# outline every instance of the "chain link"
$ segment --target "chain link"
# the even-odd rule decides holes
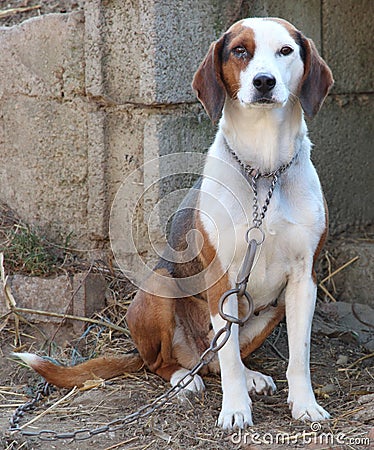
[[[282,165],[277,169],[273,171],[267,172],[261,172],[254,167],[249,165],[242,162],[234,150],[232,150],[228,143],[226,139],[225,142],[226,146],[230,153],[233,157],[239,164],[246,174],[250,177],[272,178],[275,174],[278,176],[284,172],[293,164],[297,157],[298,153],[294,154],[294,155],[290,161]]]
[[[33,398],[29,401],[17,407],[10,419],[10,426],[11,430],[15,430],[15,429],[19,428],[19,424],[20,420],[24,415],[25,413],[30,411],[36,408],[43,398],[49,396],[52,391],[55,388],[45,381],[37,390]]]
[[[226,147],[234,159],[238,162],[245,174],[249,177],[254,197],[253,199],[252,220],[254,227],[260,229],[272,197],[275,188],[280,175],[288,169],[295,161],[298,156],[296,152],[290,161],[282,165],[273,171],[267,172],[261,172],[257,169],[249,165],[242,162],[234,150],[228,144],[227,140],[225,140]],[[257,182],[258,178],[272,178],[271,183],[263,205],[260,212],[259,210]]]
[[[253,198],[252,221],[255,228],[261,228],[264,219],[270,203],[271,198],[272,198],[275,187],[278,181],[278,176],[275,172],[272,176],[272,180],[270,186],[260,212],[259,210],[258,191],[257,186],[257,182],[259,175],[252,176],[251,181],[251,185],[253,192]]]

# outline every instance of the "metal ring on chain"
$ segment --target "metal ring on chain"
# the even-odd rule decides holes
[[[235,288],[225,292],[221,297],[219,301],[219,313],[221,317],[229,323],[238,324],[239,326],[243,326],[253,313],[254,307],[252,298],[248,292],[244,290],[244,295],[241,297],[245,297],[248,303],[248,310],[246,314],[242,319],[234,317],[230,315],[223,312],[223,306],[225,301],[229,296],[233,294],[237,294],[240,292],[240,288]]]
[[[231,327],[232,323],[230,322],[227,327],[221,328],[216,334],[213,339],[209,348],[209,350],[215,353],[219,351],[227,342],[230,336],[231,332]],[[218,344],[217,342],[223,333],[226,333],[223,338],[221,342]]]
[[[263,230],[260,228],[256,226],[252,226],[247,230],[246,235],[246,240],[248,244],[249,242],[249,235],[252,230],[258,230],[259,233],[261,233],[261,238],[258,242],[256,239],[256,243],[258,246],[260,245],[264,242],[265,238],[265,234]]]

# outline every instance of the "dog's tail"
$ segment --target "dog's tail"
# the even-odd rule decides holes
[[[83,386],[86,381],[100,379],[105,380],[128,373],[137,372],[143,367],[144,363],[140,355],[136,353],[127,354],[117,357],[101,357],[89,360],[76,366],[60,366],[34,354],[28,353],[13,353],[13,355],[18,357],[34,370],[45,378],[47,382],[61,388],[71,388],[75,386],[79,387]]]

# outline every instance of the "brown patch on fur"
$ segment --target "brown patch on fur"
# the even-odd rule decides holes
[[[205,277],[207,286],[209,286],[205,294],[204,294],[208,300],[210,313],[214,315],[218,314],[218,306],[219,300],[223,293],[229,289],[230,289],[230,285],[227,273],[224,273],[221,264],[217,258],[216,251],[209,239],[197,212],[195,222],[196,226],[202,234],[204,239],[204,245],[199,256],[203,264],[204,268],[209,268]]]
[[[213,123],[217,122],[221,114],[224,105],[225,97],[225,87],[221,78],[221,58],[222,48],[224,41],[224,36],[217,41],[212,43],[206,56],[200,65],[193,78],[192,86],[196,93],[197,97],[202,104],[208,115]]]
[[[253,30],[248,27],[244,27],[239,23],[233,26],[226,34],[225,44],[222,51],[222,78],[225,84],[226,90],[230,97],[235,99],[240,88],[240,73],[245,70],[254,54],[256,48],[254,34]],[[233,50],[237,47],[245,47],[247,54],[239,57],[234,55]]]
[[[133,354],[129,354],[118,357],[102,357],[91,360],[78,365],[70,367],[58,366],[46,360],[39,359],[30,366],[43,377],[47,382],[61,388],[71,388],[75,386],[79,387],[83,386],[84,382],[88,380],[102,379],[105,380],[128,373],[139,371],[144,365],[142,358],[138,355]]]
[[[314,117],[318,112],[323,102],[334,82],[331,70],[320,56],[316,47],[313,41],[304,37],[300,33],[302,45],[303,45],[305,52],[304,74],[301,82],[300,95],[300,101],[304,111],[309,117]]]
[[[204,300],[193,297],[176,300],[176,308],[177,324],[173,344],[173,353],[181,366],[190,369],[197,363],[200,356],[209,346],[210,342],[209,336],[210,330],[210,317],[208,303]],[[207,367],[199,373],[204,374],[208,372]]]
[[[175,298],[173,298],[173,292],[170,292],[169,298],[162,297],[139,290],[129,307],[126,316],[126,320],[133,340],[144,362],[151,371],[168,380],[173,373],[180,368],[176,359],[173,357],[172,344],[175,327]],[[171,279],[170,274],[164,269],[160,269],[155,272],[155,276],[151,276],[146,283],[152,285],[152,292],[157,292],[157,283],[161,282],[157,275],[161,275]],[[179,291],[175,284],[176,293]]]
[[[160,262],[154,276],[151,276],[147,282],[152,288],[151,292],[163,292],[166,298],[143,291],[139,291],[129,307],[126,318],[134,342],[142,358],[149,369],[168,380],[175,371],[183,367],[190,368],[196,363],[200,355],[209,345],[209,331],[210,319],[208,305],[206,301],[209,297],[209,306],[216,314],[219,297],[228,287],[227,275],[222,274],[221,265],[216,257],[216,252],[209,240],[196,210],[192,217],[187,211],[176,218],[175,227],[173,226],[170,241],[175,249],[182,251],[185,247],[185,235],[192,226],[202,234],[203,244],[200,254],[195,258],[195,264],[185,263]],[[179,285],[183,286],[183,282],[180,278],[196,275],[196,269],[201,270],[206,268],[205,285],[214,285],[206,292],[202,292],[199,298],[180,290]],[[163,283],[157,274],[169,278],[169,292],[165,293],[165,285],[157,289],[157,283]],[[170,275],[175,272],[176,278]]]
[[[251,28],[243,27],[240,21],[231,27],[220,39],[212,43],[206,56],[200,65],[194,76],[192,86],[196,93],[198,99],[199,99],[213,123],[216,123],[220,116],[224,105],[226,92],[235,99],[240,86],[240,72],[245,69],[254,53],[255,49],[254,33]],[[233,55],[232,50],[239,46],[243,46],[248,52],[247,56],[238,58]]]

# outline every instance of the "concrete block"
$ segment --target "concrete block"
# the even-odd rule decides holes
[[[84,248],[90,245],[87,233],[87,149],[85,115],[86,117],[86,104],[79,98],[66,102],[62,102],[20,95],[4,97],[1,106],[2,123],[0,138],[1,146],[5,149],[2,153],[2,163],[0,167],[1,189],[1,199],[15,210],[23,220],[30,224],[48,229],[47,237],[63,242],[71,231],[77,237],[83,237],[79,244]]]
[[[103,81],[96,79],[94,86],[102,86],[101,95],[111,101],[121,104],[128,102],[147,103],[175,103],[195,101],[195,97],[190,86],[194,72],[205,55],[211,42],[218,37],[225,28],[235,20],[241,2],[237,0],[225,3],[206,0],[200,1],[175,0],[168,2],[157,0],[151,2],[143,0],[137,2],[117,0],[111,2],[109,6],[96,1],[86,3],[85,8],[91,18],[101,25],[101,38],[92,31],[92,47],[96,60],[101,59],[97,55],[98,48],[102,50],[101,58],[103,62]],[[100,19],[94,10],[99,7],[101,12]]]
[[[200,106],[195,105],[188,107],[178,107],[162,112],[133,108],[118,109],[107,114],[106,121],[106,133],[108,145],[108,155],[107,162],[109,198],[111,202],[121,184],[131,172],[137,169],[145,162],[171,153],[187,151],[206,151],[212,142],[215,132],[214,128]]]
[[[106,162],[107,172],[107,192],[109,205],[111,204],[117,191],[124,180],[135,170],[143,164],[143,147],[144,133],[150,133],[147,129],[146,124],[148,113],[140,108],[131,108],[109,111],[106,116],[106,123],[105,130],[107,146],[106,152],[107,152]]]
[[[105,308],[105,297],[107,286],[105,279],[102,275],[93,273],[87,274],[83,273],[79,273],[73,275],[72,282],[72,314],[79,317],[90,317],[95,313]],[[85,328],[86,323],[78,321],[73,321],[73,328],[76,333],[81,332]]]
[[[8,28],[0,28],[0,46],[1,50],[0,69],[0,98],[9,95],[19,94],[33,96],[53,97],[62,101],[84,92],[84,49],[83,44],[84,34],[84,17],[81,11],[68,14],[52,14],[38,18],[34,18],[24,22],[20,25]]]
[[[156,88],[155,101],[161,103],[178,103],[184,101],[190,101],[196,99],[190,86],[194,73],[207,52],[211,42],[220,36],[222,32],[238,18],[241,1],[236,0],[228,2],[205,0],[206,1],[175,0],[168,2],[159,0],[154,2],[153,29],[157,32],[154,42],[154,51],[157,56],[154,69]]]
[[[100,107],[95,110],[88,112],[87,117],[87,187],[88,191],[87,210],[87,225],[90,233],[89,237],[91,241],[96,241],[98,246],[108,239],[108,222],[109,210],[107,194],[108,190],[107,180],[108,176],[107,172],[106,133],[106,112]]]
[[[13,275],[8,278],[8,282],[17,306],[21,308],[25,308],[47,312],[63,313],[72,314],[71,303],[71,285],[69,277],[65,275],[51,278],[29,277],[21,275]],[[62,318],[51,317],[42,315],[28,314],[24,316],[32,323],[42,322],[55,323],[60,323]]]
[[[371,69],[374,59],[374,50],[372,44],[372,30],[373,4],[371,0],[347,0],[343,2],[336,0],[327,0],[322,3],[323,7],[323,41],[324,55],[334,74],[335,84],[333,92],[340,93],[364,93],[373,91],[374,83]]]
[[[139,169],[127,178],[122,172],[122,182],[111,183],[117,186],[117,192],[113,199],[111,215],[111,244],[120,265],[132,267],[131,256],[133,242],[138,253],[149,261],[156,261],[155,245],[160,252],[165,240],[165,232],[169,218],[177,208],[186,193],[185,188],[190,187],[196,174],[191,177],[188,158],[168,158],[167,155],[180,152],[206,152],[214,136],[214,129],[200,107],[195,106],[188,108],[177,108],[172,112],[158,113],[140,116],[131,123],[137,123],[136,129],[121,126],[122,138],[119,143],[125,142],[126,144],[110,148],[111,159],[118,162],[118,168],[131,166]],[[131,140],[125,138],[123,133],[128,133],[133,138],[138,135],[138,144],[143,148],[144,161],[129,158],[129,153],[132,149]],[[123,113],[112,115],[108,129],[115,133],[117,124],[123,123]],[[168,196],[172,194],[172,202]]]
[[[85,68],[85,76],[86,92],[88,96],[95,97],[102,97],[104,94],[104,80],[102,67],[103,59],[103,41],[101,31],[103,24],[103,20],[101,6],[101,0],[92,0],[88,2],[84,2],[85,30],[84,34]]]
[[[0,44],[2,51],[0,66],[0,114],[2,121],[0,129],[0,145],[2,149],[2,163],[0,167],[1,186],[0,199],[11,206],[25,222],[43,229],[46,238],[62,243],[70,233],[74,234],[76,247],[86,249],[97,245],[90,240],[102,231],[102,225],[93,205],[92,198],[98,197],[96,190],[100,189],[93,167],[102,167],[93,146],[87,162],[88,145],[87,136],[97,143],[97,121],[88,121],[88,112],[93,109],[84,99],[85,89],[84,20],[83,11],[67,14],[53,14],[31,19],[17,26],[0,29]],[[91,213],[91,222],[86,218]],[[91,183],[86,182],[91,175]]]
[[[144,219],[148,225],[148,231],[153,242],[165,242],[168,224],[194,181],[202,174],[204,157],[182,156],[172,158],[173,153],[189,152],[206,153],[214,138],[215,130],[206,115],[200,108],[196,107],[188,113],[182,111],[178,114],[154,115],[150,116],[148,125],[153,131],[153,142],[146,134],[144,141],[144,156],[145,162],[154,159],[155,163],[150,166],[145,166],[144,175],[145,205],[149,205],[149,209],[145,211]],[[154,210],[158,213],[153,215]]]
[[[102,310],[105,306],[105,296],[107,284],[103,275],[91,273],[87,275],[86,273],[77,273],[71,277],[68,275],[61,275],[50,278],[33,277],[21,275],[12,275],[8,277],[7,283],[16,302],[16,306],[20,308],[26,308],[38,311],[62,314],[72,314],[79,317],[90,317],[96,312]],[[61,322],[62,318],[39,314],[25,313],[24,316],[32,323],[52,323],[57,324]],[[6,314],[8,311],[3,291],[1,288],[0,297],[0,314]],[[86,325],[86,323],[80,321],[68,320],[69,324],[72,323],[75,332],[81,332]]]
[[[318,0],[308,0],[279,2],[278,0],[263,0],[260,2],[256,2],[249,0],[244,0],[242,8],[242,12],[243,16],[254,17],[279,17],[289,21],[308,37],[313,39],[318,49],[321,50],[321,2]]]
[[[374,165],[372,154],[372,143],[374,139],[371,117],[374,105],[372,96],[360,95],[346,95],[344,96],[329,96],[316,118],[308,124],[310,131],[310,137],[315,146],[312,152],[312,158],[317,168],[329,207],[330,217],[330,231],[335,233],[345,230],[348,226],[359,227],[372,222],[374,215],[374,206],[372,200],[374,185],[373,177]]]

